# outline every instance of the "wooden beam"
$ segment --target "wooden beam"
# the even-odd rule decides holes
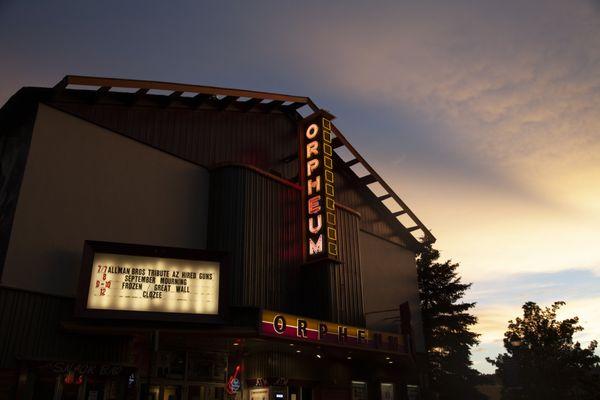
[[[368,185],[372,183],[377,182],[377,178],[375,176],[371,175],[367,175],[360,178],[359,179],[360,183],[366,185]]]
[[[165,97],[162,96],[157,98],[156,99],[158,103],[161,107],[167,107],[171,105],[173,101],[174,101],[180,97],[183,92],[181,91],[173,91],[172,93]]]
[[[392,195],[388,193],[388,194],[383,195],[378,197],[378,200],[383,201],[387,199],[392,197]]]
[[[198,94],[194,96],[193,99],[197,101],[205,101],[214,96],[207,94]]]
[[[314,113],[320,110],[318,106],[309,98],[307,96],[307,103]]]
[[[103,86],[99,88],[89,96],[88,101],[89,104],[93,104],[97,102],[104,95],[110,91],[111,87],[107,86]]]
[[[227,96],[218,101],[217,106],[218,110],[222,111],[223,110],[224,110],[237,100],[240,97],[236,96]]]
[[[333,149],[343,146],[344,144],[338,137],[334,137],[336,138],[333,138],[332,143],[331,142]]]
[[[400,210],[402,211],[393,212],[392,214],[394,217],[398,217],[399,216],[408,213],[404,210]]]
[[[354,159],[352,160],[347,162],[344,164],[348,167],[351,167],[352,166],[359,163],[360,161],[358,159]]]
[[[241,107],[242,111],[247,112],[254,108],[257,105],[261,102],[261,99],[257,98],[251,98],[251,99],[244,101],[241,105]]]
[[[305,102],[295,102],[289,105],[285,106],[288,109],[293,110],[297,110],[297,109],[302,107],[308,104]]]
[[[127,104],[130,106],[134,105],[142,96],[146,95],[149,89],[145,88],[141,88],[136,91],[137,92],[132,93]]]
[[[376,179],[381,185],[394,199],[412,220],[416,224],[416,228],[412,230],[421,229],[425,236],[425,242],[432,243],[436,241],[435,237],[425,226],[414,213],[394,191],[377,173],[370,165],[356,150],[348,141],[335,125],[332,124],[334,134],[336,135],[336,139],[340,140],[345,147],[353,154],[355,158],[359,159],[361,163],[370,174],[376,178]]]
[[[284,102],[285,101],[278,100],[274,100],[270,102],[265,104],[265,109],[267,112],[271,112],[272,111],[276,108],[281,107],[281,106]]]
[[[69,84],[87,86],[104,86],[124,88],[145,88],[161,90],[188,92],[239,97],[256,98],[263,100],[279,100],[283,102],[299,103],[312,103],[308,97],[287,95],[278,93],[236,89],[197,85],[176,83],[112,78],[92,77],[87,76],[67,75],[64,79],[66,83],[59,83],[65,87]]]
[[[192,98],[191,101],[191,105],[194,109],[199,107],[213,98],[213,95],[203,94],[198,94]]]
[[[66,88],[69,83],[68,78],[68,76],[65,76],[62,80],[57,83],[54,87],[55,90],[62,90]]]
[[[412,232],[417,230],[422,229],[422,227],[417,225],[418,226],[409,227],[411,228],[405,228],[410,232]]]

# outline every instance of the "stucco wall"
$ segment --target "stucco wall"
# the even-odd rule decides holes
[[[44,105],[40,105],[33,132],[32,140],[13,224],[2,280],[4,285],[44,292],[71,296],[75,294],[84,239],[192,248],[205,248],[209,182],[209,174],[206,169]]]
[[[379,238],[361,230],[360,234],[361,248],[361,268],[363,280],[363,296],[367,327],[382,330],[399,330],[399,322],[393,318],[399,316],[399,304],[409,301],[410,306],[413,332],[416,350],[420,352],[424,351],[424,345],[422,329],[422,322],[419,304],[416,262],[414,253],[398,245]],[[393,311],[385,312],[380,311],[393,309]]]

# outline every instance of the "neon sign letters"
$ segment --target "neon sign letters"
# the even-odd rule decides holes
[[[368,329],[329,322],[268,310],[262,310],[260,335],[305,342],[360,348],[402,354],[407,353],[407,342],[405,336],[392,333],[375,331]]]
[[[322,111],[308,117],[303,125],[301,147],[302,156],[301,163],[304,195],[305,219],[305,236],[306,244],[305,256],[307,261],[314,261],[325,258],[337,259],[338,254],[335,205],[334,195],[333,150],[331,143],[332,139],[332,126],[331,122],[332,116]]]

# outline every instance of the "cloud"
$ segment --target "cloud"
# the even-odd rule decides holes
[[[310,63],[310,68],[321,71],[326,85],[351,96],[359,96],[372,105],[393,104],[438,125],[438,131],[430,133],[441,148],[502,171],[513,179],[535,190],[553,190],[557,172],[566,166],[599,163],[599,125],[597,115],[600,92],[600,50],[596,40],[598,29],[595,15],[586,13],[590,7],[586,2],[576,2],[571,5],[557,3],[548,8],[508,6],[503,14],[493,6],[472,7],[466,3],[443,7],[443,20],[428,7],[410,10],[403,7],[383,11],[377,24],[357,23],[349,30],[333,22],[317,27],[312,36],[322,38],[323,49],[313,57],[299,59]],[[529,19],[529,23],[515,24],[515,12],[521,22]]]
[[[327,12],[302,21],[302,35],[296,35],[290,48],[298,64],[294,69],[310,71],[316,83],[339,98],[347,96],[364,108],[353,117],[341,114],[339,123],[351,140],[356,136],[367,156],[400,193],[440,239],[438,244],[451,257],[461,262],[467,279],[495,279],[498,275],[589,268],[600,274],[600,250],[595,244],[600,231],[600,164],[600,51],[598,14],[588,1],[515,2],[481,2],[474,8],[471,2],[400,4],[383,3],[375,12],[349,6],[332,19]],[[393,125],[409,128],[410,134],[395,134]],[[376,126],[371,137],[366,122]],[[310,53],[303,44],[310,43]],[[403,119],[420,122],[406,123]]]

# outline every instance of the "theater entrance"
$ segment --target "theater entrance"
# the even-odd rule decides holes
[[[225,400],[225,385],[227,370],[227,354],[223,352],[168,350],[159,350],[154,356],[152,362],[152,377],[142,376],[140,380],[140,400]]]
[[[224,385],[209,383],[189,383],[183,384],[179,382],[163,382],[162,384],[150,385],[149,390],[147,385],[142,385],[140,400],[224,400]]]

